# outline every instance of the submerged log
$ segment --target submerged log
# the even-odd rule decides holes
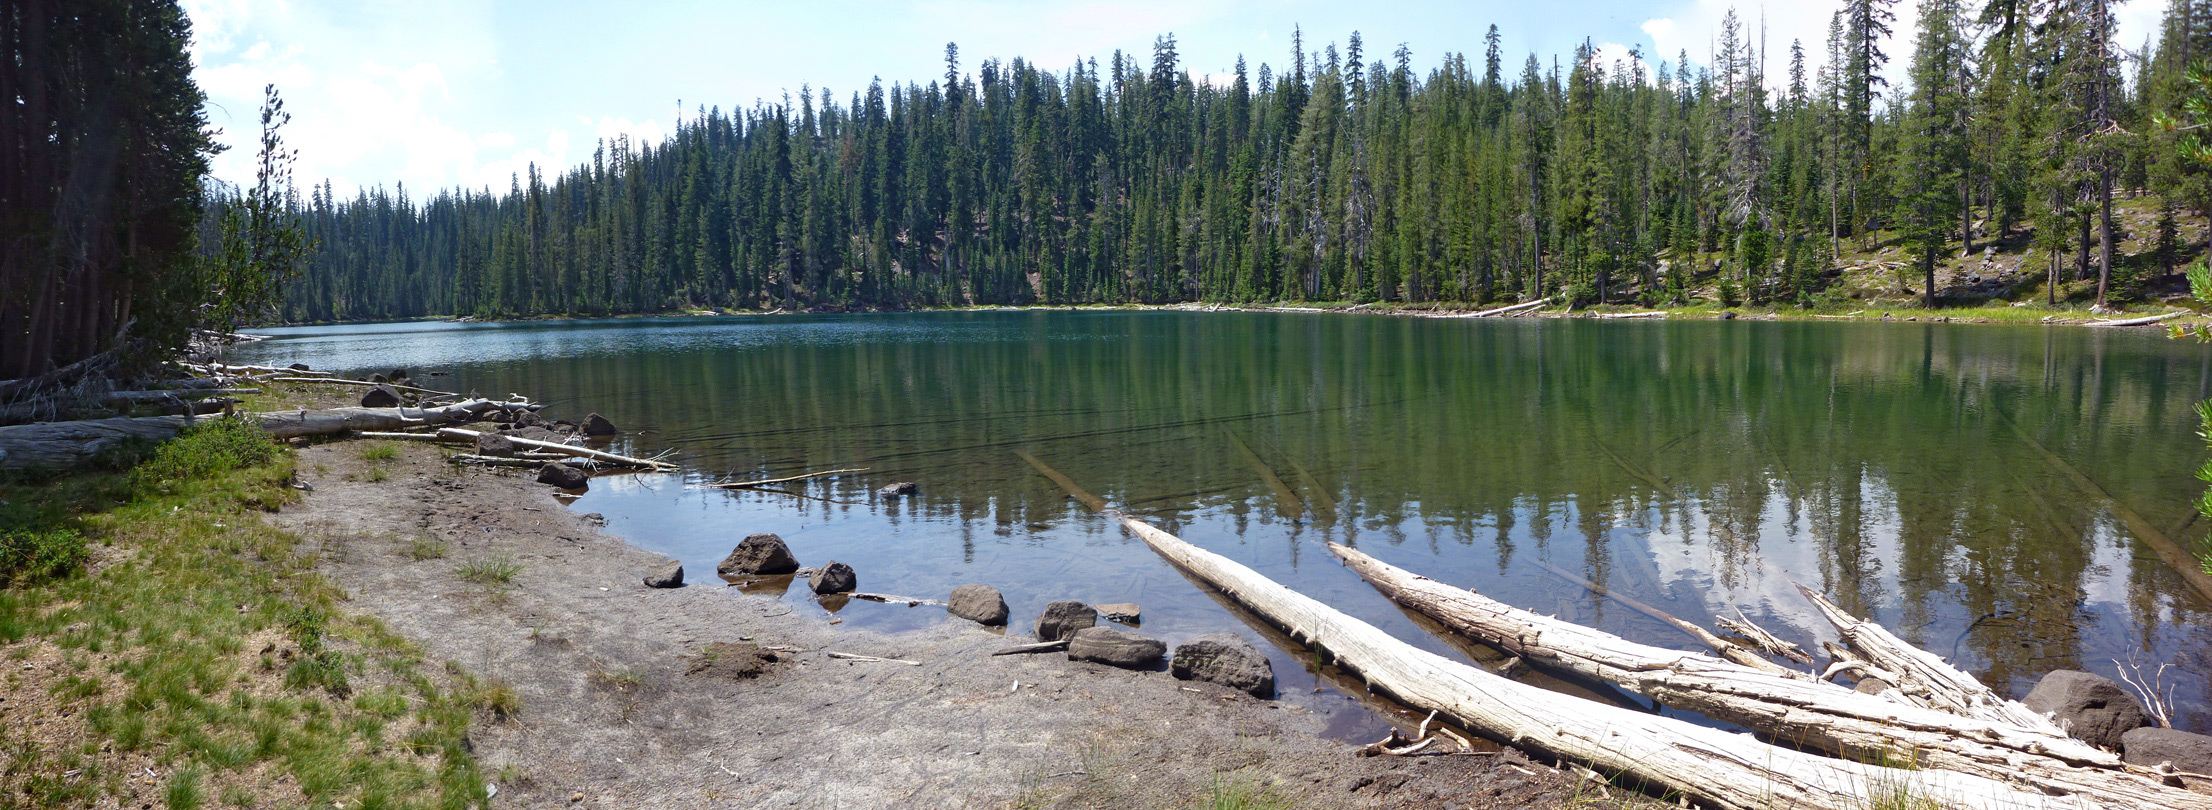
[[[0,469],[69,468],[83,465],[125,441],[160,441],[170,438],[195,421],[191,416],[119,418],[31,424],[0,427]],[[435,408],[342,408],[314,411],[265,412],[247,416],[278,440],[359,430],[395,430],[403,427],[468,422],[498,406],[495,402],[478,399]]]
[[[1720,807],[1745,810],[1786,807],[1820,810],[1861,810],[1904,795],[1929,806],[1946,808],[2121,807],[2130,805],[2082,796],[2055,797],[2024,791],[1989,778],[1945,770],[1906,770],[1839,760],[1762,743],[1750,737],[1668,718],[1569,698],[1509,680],[1406,644],[1378,629],[1287,588],[1226,557],[1205,551],[1134,518],[1121,518],[1123,525],[1161,556],[1312,645],[1333,654],[1339,664],[1360,672],[1372,686],[1482,733]]]
[[[2082,794],[2172,808],[2212,808],[2212,797],[2170,789],[2123,764],[2118,756],[2068,737],[2042,722],[2033,727],[1906,705],[1825,682],[1782,677],[1699,653],[1643,645],[1594,629],[1527,611],[1405,571],[1350,548],[1331,543],[1331,552],[1391,600],[1530,662],[1612,684],[1670,706],[1750,728],[1798,746],[1860,760],[1905,762],[2029,785],[2054,793]]]
[[[785,477],[739,482],[731,482],[708,484],[697,487],[703,489],[745,489],[818,478],[838,476],[865,471],[869,468],[847,468]]]
[[[1272,492],[1280,509],[1286,517],[1295,520],[1302,518],[1305,512],[1305,505],[1270,466],[1245,442],[1233,431],[1224,430],[1224,433],[1239,453]]]

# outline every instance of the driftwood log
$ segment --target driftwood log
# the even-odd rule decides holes
[[[1831,667],[1831,672],[1852,669],[1894,685],[1898,701],[1945,711],[1963,717],[1978,718],[2061,736],[2065,734],[2051,719],[2018,702],[2001,697],[1969,675],[1953,667],[1941,659],[1902,640],[1879,625],[1850,616],[1827,599],[1800,584],[1798,589],[1839,633],[1858,660],[1844,660]]]
[[[1394,601],[1529,662],[1612,684],[1662,703],[1749,728],[1803,747],[1864,761],[1891,761],[1978,775],[2060,794],[2079,794],[2169,808],[2212,808],[2212,797],[2169,788],[2143,773],[2130,771],[2116,755],[2071,738],[2040,718],[2028,725],[1899,703],[1825,682],[1783,677],[1699,652],[1678,651],[1635,643],[1605,632],[1506,605],[1479,594],[1424,578],[1344,546],[1330,543],[1330,550],[1352,570]]]
[[[1945,770],[1907,770],[1840,760],[1763,743],[1753,738],[1660,716],[1570,698],[1504,678],[1415,647],[1277,583],[1228,558],[1198,548],[1141,521],[1124,517],[1121,524],[1164,558],[1307,643],[1331,653],[1340,665],[1357,671],[1372,685],[1415,707],[1434,710],[1465,727],[1607,773],[1641,781],[1717,807],[1747,810],[1786,807],[1820,810],[1862,810],[1909,796],[1919,806],[1950,808],[2131,807],[2136,803],[2085,796],[2053,796],[2022,790],[1991,778]]]
[[[165,441],[196,420],[188,416],[118,418],[30,424],[0,427],[0,469],[65,468],[80,466],[124,441]],[[495,402],[479,399],[433,408],[346,408],[258,413],[247,416],[276,438],[282,439],[365,430],[396,430],[404,427],[469,422],[501,405]]]
[[[672,471],[677,469],[676,465],[653,459],[634,458],[578,446],[508,436],[507,439],[517,446],[572,457],[592,459],[618,465],[658,471]],[[472,441],[486,435],[482,432],[463,428],[442,428],[437,435],[444,438],[454,438]]]

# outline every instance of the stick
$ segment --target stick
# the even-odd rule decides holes
[[[947,605],[944,601],[931,599],[900,596],[886,594],[863,592],[855,592],[848,595],[852,598],[874,602],[892,604],[904,604],[910,607],[925,605]]]
[[[569,456],[594,459],[620,465],[660,471],[675,471],[675,465],[655,460],[628,457],[587,448],[510,436],[506,436],[508,440],[519,446],[528,447]],[[439,431],[438,436],[460,438],[472,441],[486,434],[479,431],[460,428],[444,428]]]
[[[696,488],[709,489],[729,489],[748,488],[817,478],[837,476],[852,473],[868,471],[868,468],[847,468],[800,475],[743,482],[718,483],[702,485]]]
[[[829,658],[865,662],[876,662],[895,663],[913,666],[922,666],[921,662],[900,659],[861,655],[832,651],[826,653]]]
[[[1069,642],[1066,638],[1059,640],[1020,645],[1006,648],[993,652],[991,656],[998,656],[1050,652],[1064,650],[1068,647]]]
[[[1540,560],[1531,560],[1534,564],[1565,580],[1581,586],[1599,596],[1609,598],[1625,606],[1668,624],[1693,637],[1728,660],[1740,665],[1774,674],[1804,678],[1805,673],[1798,673],[1779,666],[1740,646],[1725,640],[1700,627],[1633,598],[1615,592]]]

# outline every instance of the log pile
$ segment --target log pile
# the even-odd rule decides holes
[[[2122,763],[2116,755],[2067,736],[2048,719],[2000,697],[1961,671],[1806,592],[1845,640],[1839,666],[1898,686],[1870,695],[1762,659],[1757,666],[1707,654],[1652,647],[1510,606],[1397,569],[1355,550],[1331,544],[1332,552],[1394,601],[1540,668],[1580,679],[1599,681],[1754,731],[1757,738],[1545,690],[1427,652],[1135,518],[1124,516],[1032,456],[1022,458],[1078,500],[1113,519],[1176,567],[1363,678],[1370,689],[1486,736],[1647,788],[1720,808],[1806,807],[1845,810],[1893,806],[1960,808],[2174,808],[2212,810],[2212,797],[2170,786],[2154,771]],[[1794,659],[1803,653],[1741,617],[1728,625],[1771,654]],[[1394,750],[1405,751],[1426,736],[1419,734]]]

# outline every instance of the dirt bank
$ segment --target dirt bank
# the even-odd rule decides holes
[[[1512,752],[1416,758],[1358,757],[1352,745],[1320,738],[1321,721],[1305,710],[1216,687],[1041,655],[992,657],[1011,637],[949,617],[917,632],[887,635],[830,624],[827,615],[725,587],[708,572],[687,571],[690,588],[646,589],[640,576],[665,557],[629,546],[558,503],[552,490],[517,474],[450,467],[434,447],[405,444],[388,460],[357,442],[338,442],[301,450],[298,476],[314,488],[302,504],[270,518],[306,537],[323,571],[351,594],[350,608],[379,617],[437,659],[510,683],[521,705],[511,719],[485,719],[472,734],[475,753],[499,791],[495,806],[913,808],[1210,806],[1216,796],[1239,794],[1276,801],[1224,806],[1347,808],[1545,807],[1599,800],[1596,789]],[[776,655],[756,676],[727,654],[701,669],[707,645],[748,642]],[[920,665],[831,659],[831,651],[909,660]]]

